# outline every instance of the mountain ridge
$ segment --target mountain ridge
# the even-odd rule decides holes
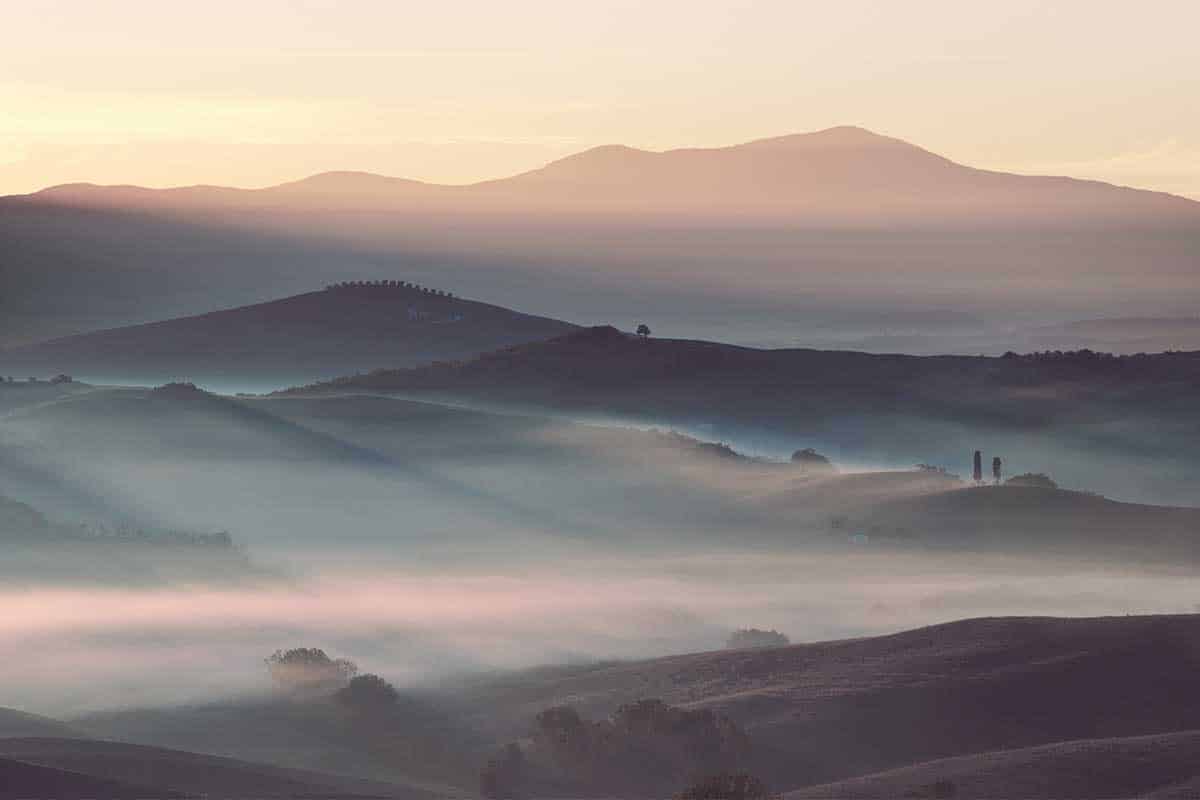
[[[327,171],[259,189],[198,185],[155,189],[131,185],[63,184],[0,199],[109,205],[169,202],[189,206],[227,203],[249,205],[333,199],[421,209],[430,203],[442,210],[499,212],[507,206],[584,211],[651,210],[662,213],[716,211],[741,214],[792,213],[853,217],[860,202],[883,204],[891,213],[922,214],[936,208],[943,213],[962,213],[964,203],[1018,216],[1031,195],[1046,210],[1079,213],[1178,213],[1200,217],[1200,202],[1173,194],[1074,177],[1029,175],[970,167],[903,140],[853,126],[838,126],[813,132],[767,137],[727,146],[676,148],[658,151],[615,144],[595,146],[512,176],[464,184],[442,184],[355,170]],[[956,195],[949,198],[933,198],[934,191]],[[922,185],[925,179],[938,179],[938,185]]]

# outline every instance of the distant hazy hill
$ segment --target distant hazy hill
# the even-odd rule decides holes
[[[413,365],[439,360],[461,358],[506,345],[544,339],[573,329],[571,324],[406,286],[391,285],[338,287],[259,304],[166,321],[95,332],[0,352],[0,372],[74,373],[94,382],[162,383],[171,379],[268,386],[296,377],[316,378],[388,366]]]
[[[1169,350],[1200,350],[1200,317],[1125,317],[1085,320],[1050,326],[1043,326],[1029,332],[1029,344],[1036,349],[1067,350],[1085,347],[1104,351],[1128,353],[1141,352],[1161,352]]]
[[[1200,461],[1185,435],[1200,395],[1200,352],[1117,358],[1088,354],[1012,357],[922,357],[797,349],[755,349],[701,341],[638,338],[607,326],[577,331],[553,340],[494,351],[467,362],[350,377],[296,391],[300,392],[398,392],[591,413],[619,414],[644,421],[705,430],[710,437],[734,441],[782,435],[830,449],[835,459],[906,466],[918,461],[949,465],[963,465],[972,450],[983,447],[1009,464],[1027,463],[1066,479],[1066,486],[1155,503],[1198,504],[1200,499],[1184,478]]]
[[[1069,178],[1026,176],[976,169],[956,163],[901,140],[847,126],[717,148],[694,148],[655,152],[620,146],[601,146],[556,161],[538,169],[512,177],[464,186],[443,186],[358,172],[331,172],[265,189],[239,190],[202,186],[155,191],[130,186],[62,185],[34,194],[38,202],[128,207],[298,206],[384,208],[416,212],[438,211],[507,214],[525,212],[635,214],[698,214],[709,218],[783,216],[795,221],[866,220],[882,216],[941,215],[970,218],[1116,215],[1128,219],[1144,216],[1200,219],[1200,204],[1170,195]]]
[[[363,173],[335,172],[258,190],[198,187],[159,190],[74,184],[0,201],[0,294],[5,302],[0,341],[22,341],[192,313],[303,291],[316,282],[395,275],[563,318],[593,321],[633,318],[668,319],[689,336],[715,326],[742,325],[776,341],[794,341],[846,325],[880,344],[919,340],[935,350],[977,352],[976,339],[929,340],[930,333],[944,336],[947,311],[1004,325],[1019,309],[1023,324],[1104,313],[1145,313],[1199,298],[1200,203],[1170,195],[1060,177],[1022,176],[970,168],[896,139],[846,127],[719,148],[651,152],[616,146],[594,148],[511,178],[464,186],[439,186]],[[1119,301],[1109,288],[1123,286]]]

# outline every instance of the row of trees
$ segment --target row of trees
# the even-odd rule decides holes
[[[326,291],[331,291],[353,289],[409,289],[440,297],[453,298],[455,294],[441,290],[422,286],[411,282],[394,280],[375,280],[373,281],[347,281],[330,284],[325,287]]]
[[[658,699],[644,699],[622,706],[608,719],[588,720],[568,705],[545,709],[536,716],[531,735],[502,749],[481,771],[480,792],[489,799],[537,796],[636,796],[669,797],[681,786],[693,783],[698,776],[722,774],[737,775],[750,756],[750,740],[740,726],[708,709],[689,709],[673,706]],[[716,779],[713,785],[698,785],[693,797],[708,798],[712,789],[743,791],[729,796],[747,800],[765,795],[759,782],[747,778],[728,781]]]
[[[983,483],[983,474],[982,455],[981,451],[975,450],[973,458],[973,479],[976,484]],[[1000,485],[1002,477],[1002,459],[998,456],[992,458],[992,465],[991,463],[993,481],[995,485]]]
[[[54,384],[73,383],[73,377],[67,374],[58,374],[49,379],[49,383]],[[8,376],[0,376],[0,383],[17,383],[18,379],[10,375]],[[25,383],[39,383],[39,378],[30,376],[25,379]]]

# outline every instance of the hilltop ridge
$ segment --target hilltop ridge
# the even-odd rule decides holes
[[[392,365],[410,365],[470,356],[500,346],[543,339],[575,328],[568,323],[457,297],[451,293],[400,280],[340,282],[315,291],[271,301],[192,316],[72,336],[0,351],[0,373],[36,369],[49,373],[83,374],[92,381],[154,383],[184,379],[203,383],[253,381],[259,384],[304,377],[316,378]]]

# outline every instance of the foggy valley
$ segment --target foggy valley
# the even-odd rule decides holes
[[[1200,132],[1196,4],[982,3],[513,3],[62,2],[5,8],[0,89],[0,800],[894,800],[1200,798]]]

